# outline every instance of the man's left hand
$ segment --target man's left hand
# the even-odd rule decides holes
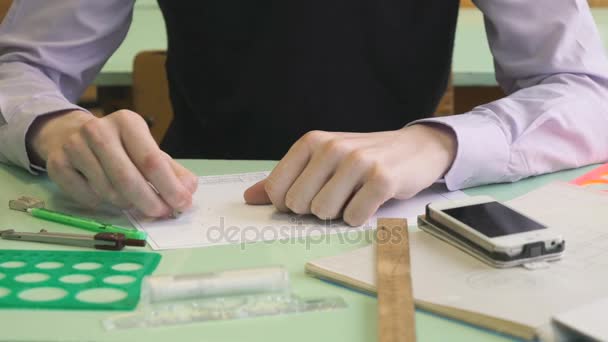
[[[286,212],[290,211],[299,214],[313,214],[321,219],[334,219],[342,217],[347,224],[357,226],[366,222],[384,202],[392,198],[403,199],[410,198],[429,186],[444,175],[450,167],[456,154],[456,139],[454,134],[449,128],[436,124],[417,124],[394,131],[367,133],[341,133],[318,131],[309,132],[296,142],[274,169],[268,178],[254,185],[244,193],[245,201],[249,204],[274,204],[278,210]]]

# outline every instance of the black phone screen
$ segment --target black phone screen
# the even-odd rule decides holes
[[[469,226],[479,232],[491,238],[542,229],[547,227],[529,218],[498,202],[489,202],[467,206],[442,210],[444,213]]]

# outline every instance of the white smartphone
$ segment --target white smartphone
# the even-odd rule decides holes
[[[565,248],[565,242],[560,233],[536,221],[488,196],[477,196],[461,199],[435,202],[427,204],[425,221],[433,226],[433,235],[442,234],[441,238],[455,240],[462,246],[475,249],[474,252],[492,261],[493,266],[511,266],[525,262],[544,260],[554,260],[560,258]]]

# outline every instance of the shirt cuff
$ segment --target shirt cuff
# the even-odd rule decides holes
[[[457,153],[452,165],[443,178],[449,191],[491,183],[501,182],[508,178],[508,168],[510,157],[509,145],[505,135],[500,126],[487,115],[472,113],[425,119],[415,121],[407,125],[430,123],[443,125],[451,128],[457,138]]]
[[[59,97],[46,96],[33,99],[16,108],[11,114],[7,124],[0,126],[0,152],[12,163],[27,169],[30,173],[35,174],[41,171],[45,171],[44,168],[32,164],[27,153],[26,143],[26,136],[29,129],[35,119],[44,115],[50,114],[62,111],[77,110],[88,111],[76,105],[69,103],[65,98]]]

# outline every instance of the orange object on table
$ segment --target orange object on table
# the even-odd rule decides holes
[[[605,164],[597,168],[570,182],[581,186],[588,187],[597,190],[608,192],[608,164]]]

